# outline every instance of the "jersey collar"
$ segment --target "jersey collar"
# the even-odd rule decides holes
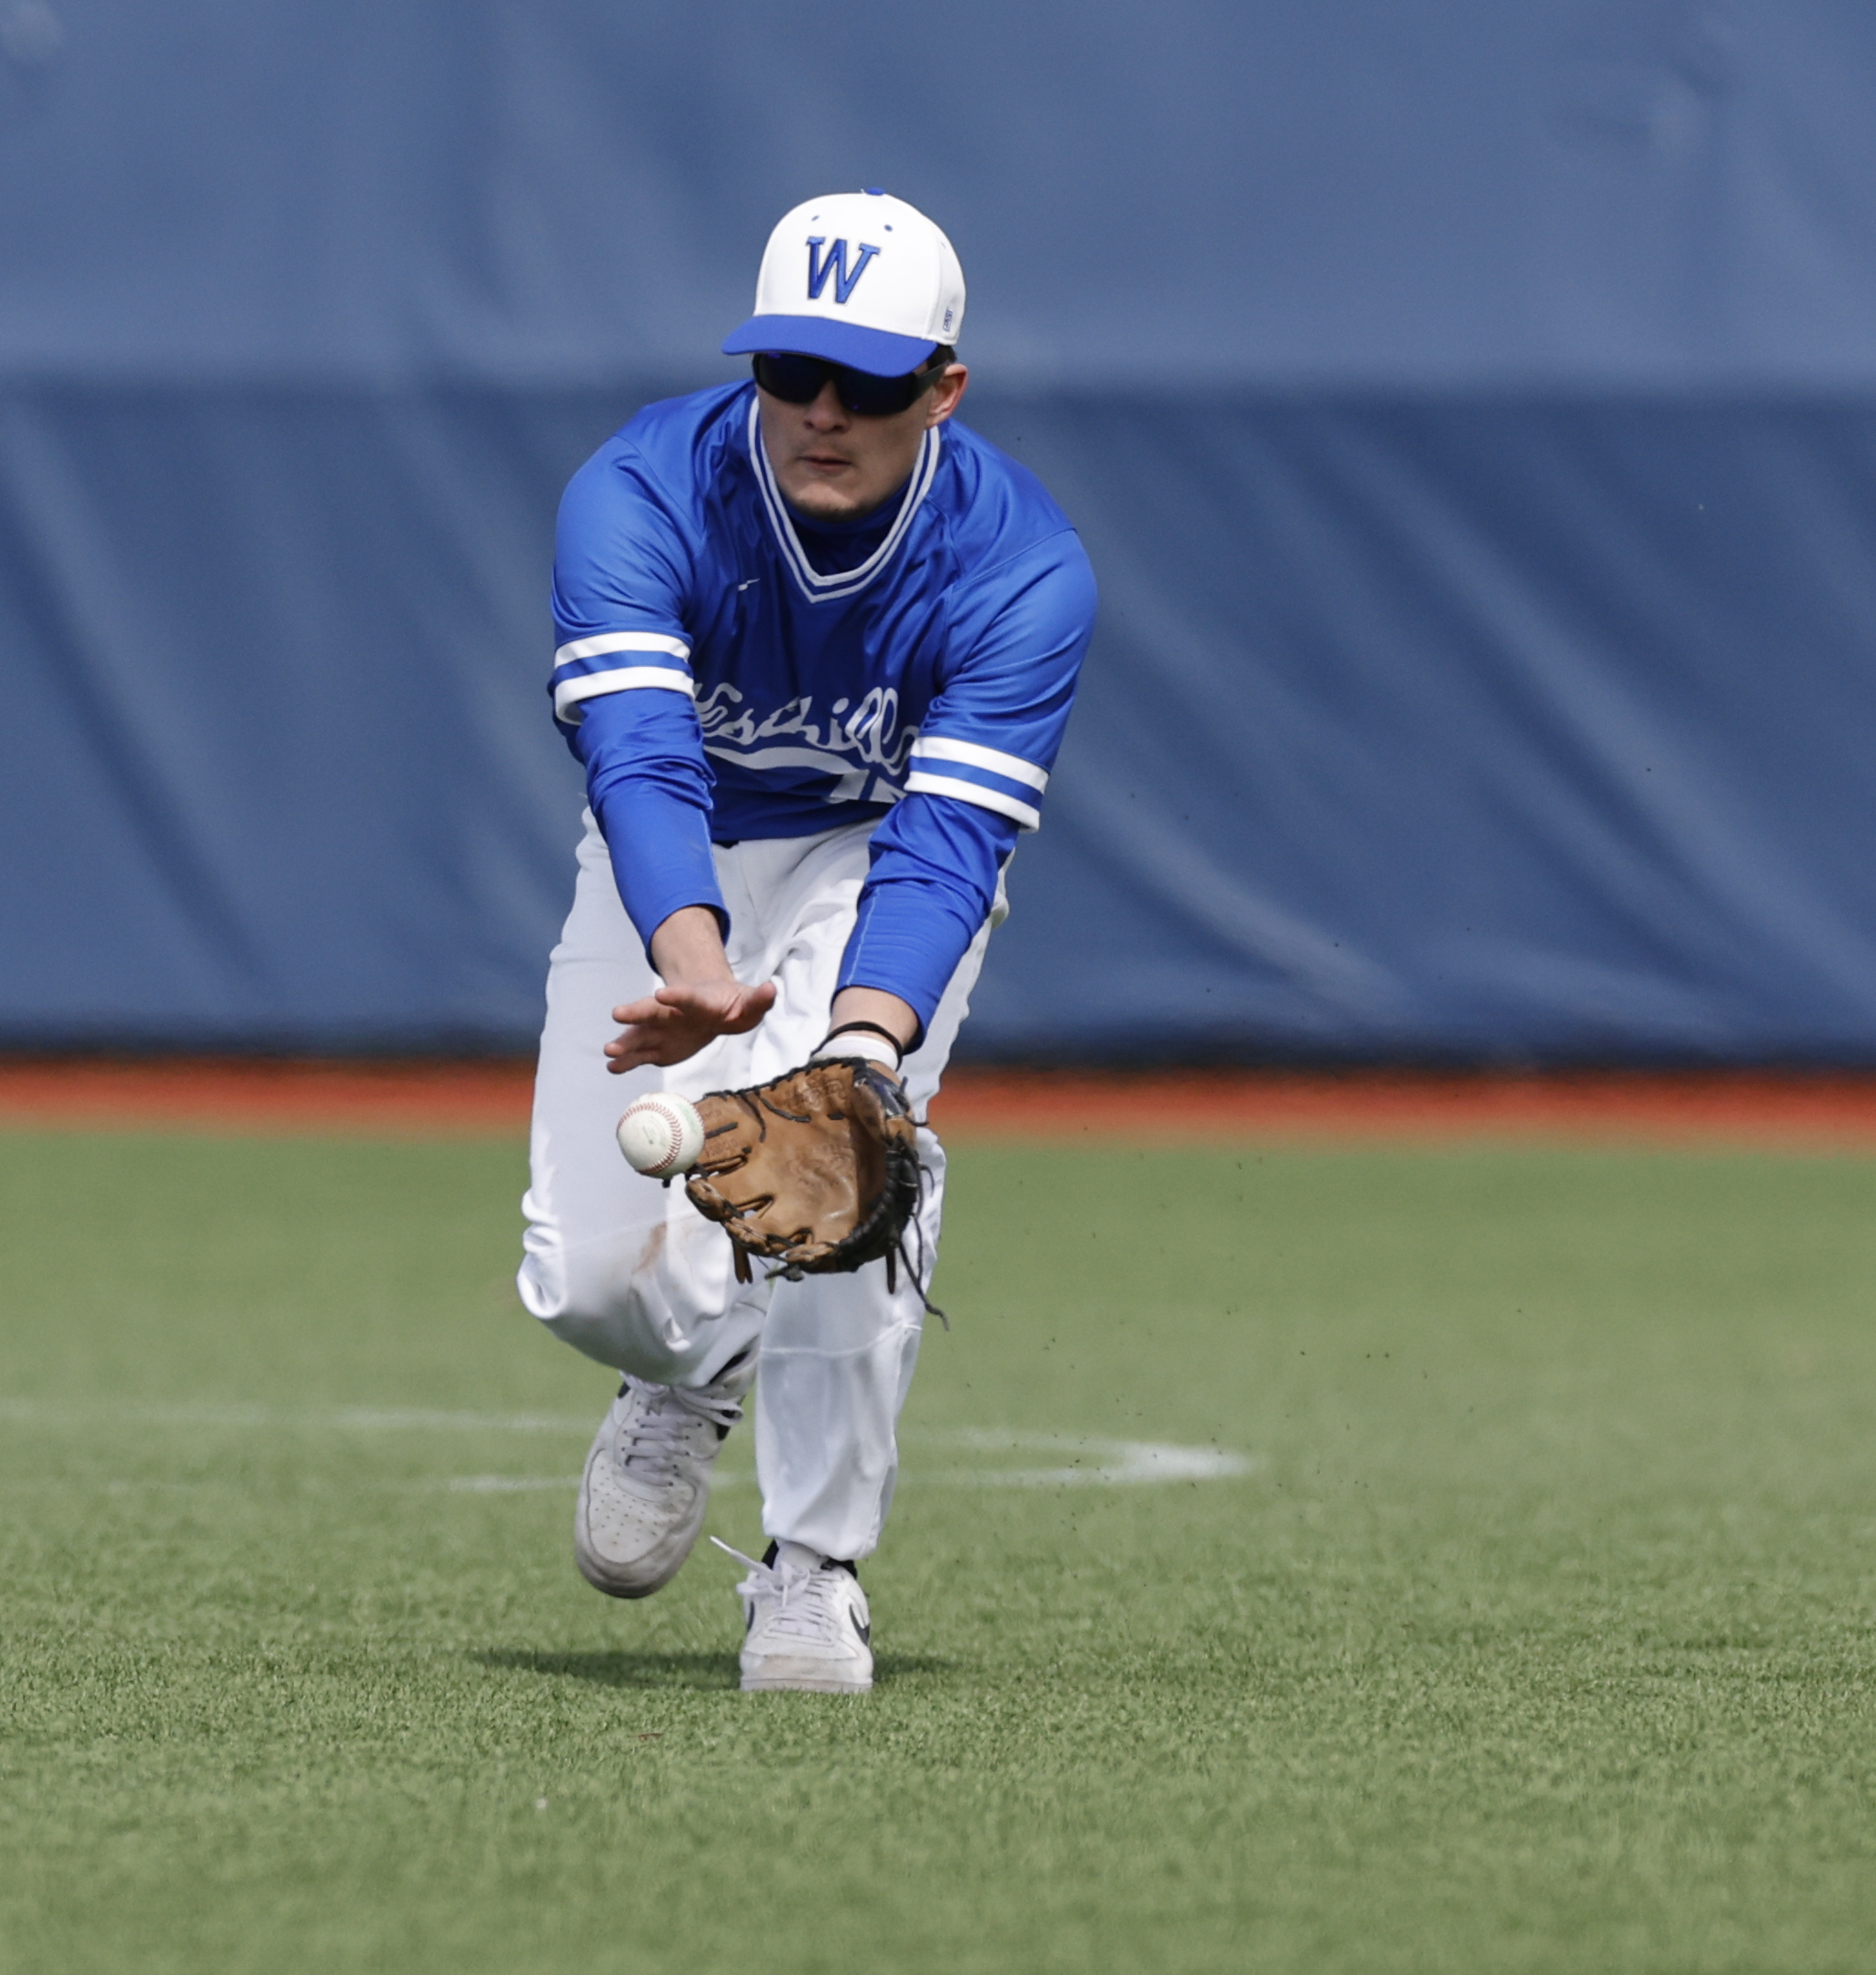
[[[932,486],[943,448],[938,428],[930,428],[923,436],[919,455],[891,529],[873,553],[854,569],[824,576],[812,568],[775,479],[760,436],[759,402],[752,394],[748,416],[748,440],[750,455],[769,521],[783,558],[801,589],[812,603],[847,598],[864,589],[883,571],[903,539]]]

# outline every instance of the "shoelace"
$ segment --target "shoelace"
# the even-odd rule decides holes
[[[810,1570],[800,1567],[776,1567],[752,1558],[713,1536],[711,1542],[750,1569],[750,1575],[736,1589],[748,1600],[773,1597],[777,1607],[765,1621],[770,1631],[786,1636],[803,1638],[824,1638],[839,1629],[836,1599],[839,1577],[845,1575],[830,1567]]]
[[[628,1378],[630,1388],[652,1398],[655,1409],[639,1414],[637,1420],[621,1433],[615,1457],[619,1467],[630,1476],[661,1485],[673,1478],[678,1460],[688,1452],[687,1436],[699,1420],[725,1432],[742,1418],[740,1404],[735,1398]]]

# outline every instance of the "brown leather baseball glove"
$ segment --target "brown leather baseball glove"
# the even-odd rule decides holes
[[[705,1133],[704,1149],[686,1184],[688,1196],[701,1214],[723,1225],[734,1246],[737,1278],[751,1281],[751,1255],[779,1263],[791,1280],[807,1273],[849,1272],[882,1256],[887,1261],[889,1289],[894,1289],[902,1237],[920,1202],[920,1177],[915,1127],[899,1081],[874,1063],[857,1056],[816,1061],[749,1090],[709,1093],[698,1102]]]

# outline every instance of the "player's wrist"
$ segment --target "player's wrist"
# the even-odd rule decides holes
[[[671,913],[656,928],[647,946],[650,959],[666,987],[706,988],[734,982],[724,946],[722,923],[711,907],[691,904]]]
[[[835,1024],[822,1043],[812,1053],[811,1062],[858,1057],[877,1063],[896,1075],[903,1065],[904,1051],[897,1038],[878,1023],[858,1018]]]
[[[740,990],[743,985],[725,963],[721,969],[708,967],[673,972],[670,976],[661,976],[661,989],[668,993],[677,993],[713,994],[723,989]]]

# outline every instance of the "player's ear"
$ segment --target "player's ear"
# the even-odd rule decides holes
[[[955,411],[968,382],[968,367],[953,362],[946,368],[943,379],[930,389],[926,397],[926,428],[933,428],[947,420]]]

